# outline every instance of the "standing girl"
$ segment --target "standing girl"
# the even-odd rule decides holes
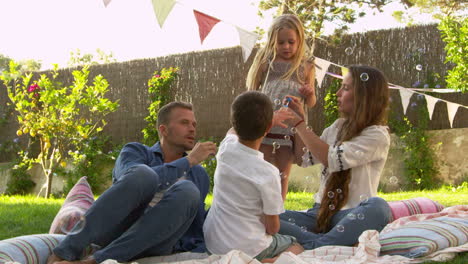
[[[286,95],[292,95],[301,99],[301,104],[305,105],[309,108],[314,106],[316,102],[314,83],[315,79],[315,68],[312,60],[306,59],[307,46],[305,42],[305,35],[303,25],[295,15],[287,14],[276,18],[270,28],[268,34],[268,40],[266,46],[259,50],[249,71],[247,78],[247,88],[250,90],[259,90],[268,95],[274,104],[274,110],[279,110]],[[294,146],[299,144],[294,140],[301,140],[294,135],[294,126],[283,128],[277,126],[272,128],[263,140],[260,150],[264,155],[264,159],[273,164],[278,168],[281,173],[282,198],[285,200],[288,188],[288,179],[294,158]],[[295,151],[302,151],[302,149]]]

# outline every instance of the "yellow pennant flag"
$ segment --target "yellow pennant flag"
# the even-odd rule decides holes
[[[348,74],[349,70],[348,68],[342,66],[341,69],[342,74],[343,78]]]
[[[174,6],[176,2],[175,0],[152,0],[153,8],[159,24],[162,29],[164,22]]]

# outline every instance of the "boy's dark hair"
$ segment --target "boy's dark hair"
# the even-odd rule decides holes
[[[175,101],[177,102],[172,102],[165,105],[160,109],[158,113],[157,126],[158,127],[161,125],[166,125],[169,123],[171,114],[173,109],[177,108],[181,108],[186,109],[193,111],[193,107],[190,103]]]
[[[255,140],[264,136],[268,128],[272,121],[273,115],[273,106],[269,97],[262,93],[257,91],[248,91],[237,96],[231,106],[231,123],[239,138],[243,140]]]

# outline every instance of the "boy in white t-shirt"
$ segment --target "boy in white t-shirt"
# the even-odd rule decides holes
[[[252,257],[263,262],[273,262],[283,251],[289,251],[299,255],[303,250],[294,237],[278,234],[280,226],[279,214],[284,212],[283,200],[281,194],[281,188],[279,171],[276,167],[263,159],[263,154],[259,149],[262,139],[272,126],[273,118],[273,108],[271,100],[263,93],[255,91],[247,91],[238,96],[231,105],[231,128],[222,142],[217,153],[217,165],[214,177],[213,201],[203,227],[206,245],[209,252],[213,254],[225,254],[232,250],[240,250]],[[275,115],[275,125],[283,125],[282,121],[287,117],[289,111],[283,111]]]

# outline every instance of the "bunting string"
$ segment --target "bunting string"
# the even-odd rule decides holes
[[[161,28],[163,27],[164,22],[171,11],[175,3],[177,3],[188,8],[192,9],[199,28],[199,33],[200,39],[202,44],[212,29],[217,23],[222,22],[235,27],[238,33],[239,37],[240,44],[242,51],[242,56],[245,63],[250,56],[250,55],[256,43],[259,38],[259,35],[241,28],[234,24],[209,15],[202,12],[190,6],[183,2],[175,0],[152,0],[155,15]]]
[[[457,112],[459,108],[463,108],[468,109],[468,107],[442,99],[431,96],[421,92],[452,93],[455,91],[451,89],[442,89],[426,88],[422,89],[418,88],[408,88],[389,83],[389,89],[398,89],[400,95],[404,114],[406,114],[411,97],[415,94],[422,96],[426,99],[426,104],[429,114],[430,119],[432,120],[435,104],[440,101],[445,103],[447,108],[449,121],[452,128],[453,126],[453,122]],[[342,79],[344,75],[348,73],[348,68],[338,64],[316,57],[315,59],[316,75],[317,82],[319,87],[321,87],[323,81],[323,77],[325,74],[335,78]],[[340,68],[342,75],[335,73],[327,71],[330,65],[334,65]]]

